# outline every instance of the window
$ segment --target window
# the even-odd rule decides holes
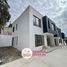
[[[50,30],[50,23],[48,19],[48,26]]]
[[[18,36],[16,36],[12,38],[12,46],[17,45],[18,45]]]
[[[15,27],[13,27],[13,33],[15,31]]]
[[[16,24],[16,29],[17,31],[18,24]]]
[[[62,39],[59,39],[59,43],[62,43]]]
[[[36,18],[37,17],[33,16],[33,24],[36,25]]]
[[[52,30],[54,31],[55,30],[55,26],[52,22]]]
[[[39,19],[39,27],[41,27],[41,19]]]
[[[39,26],[39,20],[40,19],[36,18],[36,25]]]
[[[40,19],[37,17],[33,15],[33,24],[36,26],[41,27],[41,19]]]
[[[44,45],[44,36],[42,35],[35,35],[35,44],[36,48],[38,46]]]

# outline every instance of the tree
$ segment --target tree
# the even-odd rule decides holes
[[[4,24],[5,26],[6,22],[8,22],[11,16],[10,15],[8,9],[10,8],[7,2],[7,0],[0,0],[0,29]]]

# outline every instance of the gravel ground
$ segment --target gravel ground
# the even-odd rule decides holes
[[[21,56],[19,55],[21,55],[20,51],[19,51],[16,49],[12,47],[0,47],[0,59],[3,63],[1,64],[4,64],[15,60],[21,58]]]

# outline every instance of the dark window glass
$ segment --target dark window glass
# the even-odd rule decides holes
[[[13,33],[15,29],[15,28],[14,26],[13,29]]]
[[[41,19],[39,19],[39,27],[41,27]]]
[[[54,29],[56,32],[56,26],[54,24]]]
[[[40,19],[37,17],[33,15],[33,24],[36,26],[41,27],[41,19]]]
[[[36,18],[37,17],[33,16],[33,24],[36,25]]]
[[[59,43],[62,43],[62,39],[59,39]]]
[[[35,35],[35,44],[36,48],[38,46],[44,45],[44,36],[42,35]]]
[[[48,26],[50,29],[50,23],[48,19]]]

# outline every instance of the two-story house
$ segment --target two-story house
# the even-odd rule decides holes
[[[44,46],[47,46],[45,47],[50,46],[55,46],[55,39],[54,41],[55,38],[53,37],[57,36],[57,33],[55,23],[52,23],[54,22],[45,16],[43,18],[43,15],[42,15],[33,8],[30,6],[28,6],[24,12],[23,12],[19,18],[14,21],[12,25],[13,30],[12,37],[13,35],[12,42],[12,46],[18,49],[18,50],[22,50],[24,48],[28,48],[32,49],[41,48]]]
[[[34,48],[40,46],[44,45],[44,38],[43,31],[42,18],[43,16],[38,12],[30,6],[28,6],[24,12],[23,12],[19,18],[15,20],[12,27],[13,27],[13,40],[12,38],[13,42],[12,40],[12,45],[19,50],[23,50],[21,49],[26,48],[36,49]]]

